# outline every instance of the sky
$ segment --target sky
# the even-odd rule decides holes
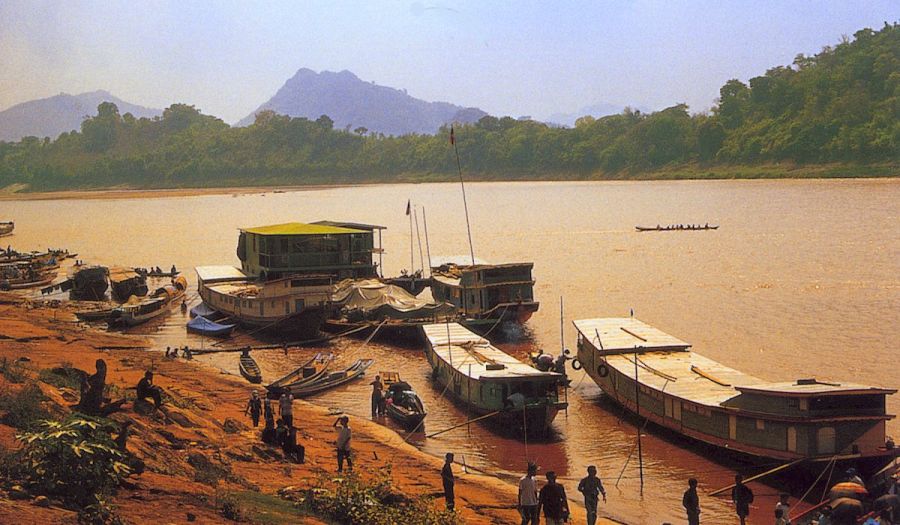
[[[603,103],[657,110],[684,102],[696,113],[710,109],[722,84],[733,77],[746,81],[773,66],[790,64],[798,53],[813,54],[864,27],[877,28],[900,19],[900,1],[865,0],[838,2],[781,0],[657,1],[411,1],[204,1],[182,0],[96,1],[0,0],[0,108],[64,92],[74,94],[102,89],[132,103],[158,108],[184,102],[233,124],[270,98],[298,68],[337,71],[348,69],[365,81],[407,90],[413,97],[478,107],[494,115],[529,116],[538,119]]]

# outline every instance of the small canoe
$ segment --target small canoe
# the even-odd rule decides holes
[[[175,272],[159,272],[151,271],[147,273],[147,277],[160,278],[170,278],[178,276],[181,273],[177,271]]]
[[[287,385],[282,388],[289,389],[295,398],[300,398],[310,396],[350,382],[362,376],[367,368],[368,368],[374,363],[374,359],[360,359],[355,362],[345,370],[328,374],[315,381],[298,385]]]
[[[407,430],[424,431],[422,423],[427,414],[421,400],[410,385],[406,382],[400,379],[399,373],[393,372],[381,372],[387,388],[386,399],[387,397],[386,409],[387,415],[396,421]]]
[[[327,372],[334,358],[333,354],[327,354],[317,353],[317,354],[288,374],[271,383],[265,387],[269,392],[279,394],[283,388],[289,385],[298,386],[310,383],[319,379]]]
[[[709,226],[711,225],[697,226],[694,227],[690,226],[679,227],[670,225],[663,227],[649,227],[635,226],[635,228],[638,232],[659,231],[695,231],[716,230],[720,227],[717,225]]]
[[[190,332],[206,336],[215,337],[226,337],[231,334],[236,325],[234,324],[221,324],[210,320],[202,316],[197,316],[188,322],[186,326],[188,332]]]
[[[107,309],[89,310],[76,312],[75,314],[78,319],[84,322],[99,322],[106,321],[113,315],[113,311],[112,307]]]
[[[49,284],[54,280],[55,276],[49,276],[45,277],[42,277],[37,280],[32,281],[18,282],[7,280],[0,280],[0,290],[12,290],[32,288],[42,286]]]
[[[262,376],[258,365],[252,357],[246,351],[240,355],[239,369],[241,374],[251,383],[262,383]]]

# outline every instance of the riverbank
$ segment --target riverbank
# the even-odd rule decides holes
[[[198,523],[221,523],[221,500],[236,501],[248,523],[323,523],[320,517],[305,515],[278,495],[288,486],[299,490],[331,482],[335,468],[332,423],[336,415],[321,407],[296,400],[294,419],[299,424],[298,441],[307,448],[305,465],[286,463],[279,452],[262,444],[243,412],[251,387],[241,379],[194,361],[166,359],[147,339],[92,330],[76,322],[72,313],[62,303],[34,304],[5,293],[0,297],[0,362],[5,363],[0,381],[0,395],[9,397],[31,384],[38,386],[45,399],[41,404],[51,414],[63,416],[77,400],[77,390],[52,380],[53,368],[78,369],[93,374],[96,359],[104,359],[108,365],[107,384],[116,392],[127,392],[148,369],[155,372],[155,381],[169,396],[161,411],[144,415],[136,413],[129,401],[110,418],[118,422],[133,422],[126,449],[145,464],[145,473],[131,476],[112,501],[118,515],[129,522],[185,523],[192,514]],[[432,506],[443,508],[440,472],[442,461],[405,443],[395,431],[363,419],[353,417],[355,464],[365,480],[390,467],[394,488],[406,497],[435,496]],[[465,524],[512,523],[518,521],[515,486],[494,477],[466,471],[457,464],[456,498],[458,515]],[[52,504],[47,508],[28,501],[12,499],[9,489],[0,492],[0,522],[15,515],[17,523],[74,523],[75,513]],[[3,417],[0,427],[0,447],[8,451],[21,445],[14,437],[16,432]],[[577,523],[584,520],[584,509],[573,503],[571,507]]]
[[[753,165],[706,165],[691,163],[664,167],[651,171],[622,171],[612,174],[602,172],[586,174],[556,173],[533,174],[529,173],[465,174],[467,182],[614,181],[726,180],[783,179],[840,179],[893,178],[900,177],[900,165],[888,163],[878,164],[815,164],[803,165],[788,163]],[[294,180],[282,183],[260,184],[252,181],[246,185],[234,180],[219,187],[144,188],[126,185],[104,188],[76,189],[45,191],[32,191],[27,184],[16,184],[0,189],[0,201],[32,200],[156,198],[213,195],[241,195],[274,192],[293,192],[348,187],[457,182],[457,175],[440,173],[404,173],[385,180],[374,179],[351,182],[297,184]]]

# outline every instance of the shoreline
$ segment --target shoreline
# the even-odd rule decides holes
[[[294,403],[295,421],[299,421],[298,442],[306,447],[307,463],[298,465],[261,456],[257,449],[267,449],[243,412],[249,392],[254,388],[238,377],[199,362],[163,358],[148,339],[136,336],[99,332],[75,322],[68,307],[49,308],[9,294],[0,294],[0,357],[10,361],[27,356],[26,367],[35,378],[52,367],[68,366],[93,373],[95,360],[102,357],[108,365],[107,383],[124,390],[135,385],[145,369],[154,369],[157,382],[171,398],[155,417],[136,415],[130,402],[110,418],[135,421],[127,449],[147,464],[145,473],[129,477],[129,484],[112,499],[122,517],[135,522],[160,518],[175,509],[180,513],[163,521],[182,523],[188,511],[198,516],[201,523],[220,518],[208,501],[221,490],[259,493],[259,497],[274,498],[285,487],[307,488],[323,476],[334,477],[333,431],[330,424],[337,416],[324,407],[300,400]],[[403,441],[394,430],[363,418],[353,417],[354,449],[358,470],[373,472],[390,466],[395,487],[404,494],[434,496],[433,506],[443,508],[440,470],[443,460],[430,455]],[[464,523],[511,523],[520,520],[515,509],[516,486],[497,477],[463,471],[463,465],[455,465],[457,510]],[[54,507],[45,508],[5,499],[0,490],[0,516],[16,514],[22,523],[63,523],[72,512]],[[189,457],[202,453],[229,470],[233,477],[212,489],[193,478]],[[56,409],[65,411],[74,393],[37,381],[40,388]],[[584,510],[573,487],[568,487],[572,515],[576,522],[584,522]],[[16,447],[15,430],[0,423],[0,448]],[[322,523],[318,518],[294,514],[292,523]],[[0,393],[16,387],[0,376]],[[240,431],[228,432],[229,420],[237,421]],[[597,523],[611,525],[617,522],[602,518]],[[114,345],[118,350],[99,350]]]

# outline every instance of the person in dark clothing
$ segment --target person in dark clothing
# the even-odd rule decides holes
[[[564,487],[556,482],[556,476],[554,471],[548,471],[546,475],[548,483],[542,487],[539,493],[538,512],[543,511],[545,519],[547,525],[563,525],[568,518],[569,513],[569,509]]]
[[[698,481],[694,478],[690,478],[688,482],[690,487],[684,492],[682,503],[687,515],[688,525],[699,525],[700,508],[697,490]]]
[[[76,408],[84,413],[92,415],[99,415],[101,412],[107,369],[107,365],[103,359],[97,359],[95,364],[96,368],[96,373],[83,379],[81,386],[81,397],[79,403]]]
[[[296,429],[292,427],[290,428],[285,427],[287,431],[281,443],[282,449],[286,459],[293,462],[301,464],[305,462],[305,447],[296,443]]]
[[[245,415],[249,413],[251,417],[253,424],[254,428],[258,427],[260,416],[262,409],[262,403],[257,391],[253,391],[249,400],[247,406],[245,410]]]
[[[274,438],[274,444],[277,446],[283,446],[283,445],[289,434],[289,430],[282,419],[278,419],[276,423]]]
[[[741,525],[745,525],[746,518],[749,514],[749,506],[753,501],[754,497],[751,489],[743,484],[743,480],[742,475],[738,474],[735,477],[735,485],[732,490],[732,501],[735,506],[736,512],[740,520]]]
[[[264,415],[265,425],[261,437],[263,442],[267,444],[274,444],[275,440],[275,425],[274,414],[272,409],[270,400],[266,399],[264,406]]]
[[[139,382],[137,386],[137,399],[141,400],[145,400],[149,398],[153,399],[156,409],[160,408],[162,401],[162,389],[159,387],[153,384],[153,373],[150,371],[146,371],[144,377]]]
[[[583,493],[587,516],[587,525],[595,525],[597,518],[598,499],[600,494],[602,494],[604,503],[606,500],[606,495],[601,481],[597,474],[597,467],[592,465],[587,468],[588,475],[579,482],[578,491]]]
[[[454,510],[455,504],[455,497],[454,492],[455,478],[452,471],[452,464],[454,460],[454,453],[447,453],[445,456],[445,462],[443,467],[441,473],[446,505],[447,510]]]

